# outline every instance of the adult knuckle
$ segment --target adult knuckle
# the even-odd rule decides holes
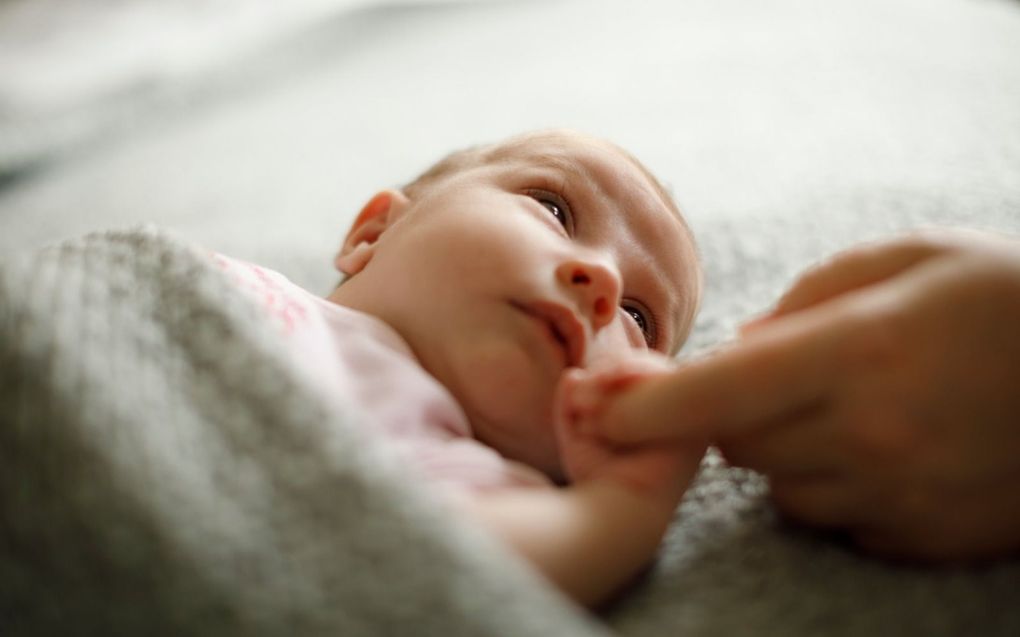
[[[933,448],[937,441],[932,435],[924,414],[915,408],[915,391],[912,387],[913,380],[908,374],[905,381],[898,373],[888,374],[877,373],[858,379],[841,400],[840,410],[843,415],[840,427],[849,451],[865,462],[890,469],[898,468],[904,470],[916,468],[929,461]]]
[[[812,264],[796,277],[791,290],[793,291],[816,288],[826,277],[834,262],[834,257],[829,257]]]
[[[908,352],[904,336],[905,328],[901,314],[894,307],[877,307],[871,305],[855,309],[850,313],[850,325],[842,351],[842,364],[852,370],[863,368],[867,370],[888,369],[899,369],[905,364]]]
[[[958,248],[961,242],[960,233],[952,232],[944,228],[930,226],[913,229],[898,239],[898,245],[904,249],[923,254],[933,253]]]
[[[873,397],[874,403],[857,409],[850,425],[850,441],[854,451],[868,463],[875,466],[891,466],[906,462],[912,462],[919,452],[923,442],[916,424],[894,403],[880,397]]]

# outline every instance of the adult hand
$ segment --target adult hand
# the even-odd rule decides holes
[[[749,325],[738,344],[624,392],[598,423],[602,434],[619,443],[707,437],[715,440],[730,462],[766,473],[776,505],[789,516],[812,525],[842,529],[864,548],[893,556],[932,560],[963,559],[1005,555],[1020,548],[1020,241],[966,230],[915,235],[852,249],[809,271],[793,286],[770,315]]]

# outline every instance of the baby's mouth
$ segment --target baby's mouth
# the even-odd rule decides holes
[[[564,306],[555,303],[544,301],[535,301],[526,303],[512,302],[512,305],[526,314],[543,322],[546,326],[551,336],[562,348],[565,354],[567,367],[579,367],[583,365],[585,356],[586,342],[584,328],[573,312]]]

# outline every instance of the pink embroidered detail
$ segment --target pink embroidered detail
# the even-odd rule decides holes
[[[281,323],[285,333],[290,334],[308,318],[308,308],[298,299],[287,291],[276,278],[259,266],[242,262],[230,260],[218,254],[214,254],[215,263],[231,277],[236,284],[252,293],[261,306]]]

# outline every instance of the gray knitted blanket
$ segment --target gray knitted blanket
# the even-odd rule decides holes
[[[311,390],[254,306],[222,276],[205,253],[152,230],[91,235],[2,266],[0,284],[0,635],[327,635],[396,634],[572,635],[598,631],[485,536],[442,515],[427,492],[413,488],[387,455],[353,425],[357,417]]]

